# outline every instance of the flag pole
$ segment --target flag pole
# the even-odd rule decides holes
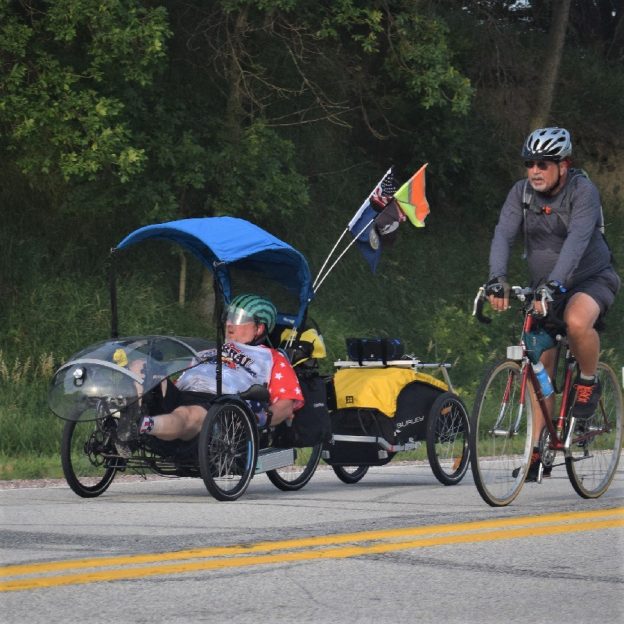
[[[372,224],[383,210],[378,214],[357,233],[354,238],[340,254],[323,275],[323,271],[329,262],[346,233],[349,232],[369,204],[377,188],[380,187],[385,178],[392,172],[393,167],[390,167],[375,186],[373,190],[367,197],[359,208],[357,209],[344,230],[329,253],[319,271],[312,285],[314,294],[316,293],[321,284],[352,245],[356,242],[358,237]]]
[[[357,238],[374,222],[378,215],[369,221],[354,237],[347,246],[340,254],[333,263],[327,270],[320,281],[319,281],[313,285],[313,291],[316,295],[316,293],[326,278],[349,249],[357,242]],[[344,236],[344,232],[341,237]]]
[[[323,264],[319,270],[317,275],[313,283],[313,290],[316,285],[322,273],[335,251],[342,239],[349,230],[347,226],[339,237],[331,250],[327,256]]]

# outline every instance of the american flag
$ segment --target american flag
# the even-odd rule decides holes
[[[383,209],[389,202],[397,191],[398,187],[394,175],[392,166],[373,191],[370,197],[372,203],[376,205],[379,209]]]

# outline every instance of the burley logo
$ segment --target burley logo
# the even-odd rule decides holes
[[[423,422],[425,418],[425,416],[424,415],[412,419],[408,419],[402,422],[397,422],[396,425],[396,430],[398,431],[403,428],[410,425],[414,425],[418,423]]]
[[[354,402],[354,397],[351,395],[347,395],[345,398],[345,403],[348,404],[353,404]]]

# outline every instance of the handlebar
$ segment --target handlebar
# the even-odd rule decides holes
[[[533,306],[536,298],[536,292],[531,287],[511,286],[509,294],[523,303],[527,311],[534,310]],[[486,289],[487,285],[484,285],[479,288],[473,304],[473,314],[479,322],[487,324],[491,322],[491,318],[483,313],[483,307],[487,299]],[[539,315],[545,317],[548,313],[548,303],[553,299],[546,291],[542,290],[539,300],[543,309]]]

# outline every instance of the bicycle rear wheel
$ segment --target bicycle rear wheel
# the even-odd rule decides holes
[[[468,469],[469,457],[468,439],[469,425],[467,411],[459,397],[452,392],[443,392],[434,402],[429,412],[426,437],[428,459],[433,472],[437,479],[445,485],[453,485],[460,482]]]
[[[566,457],[566,467],[569,479],[576,492],[583,498],[597,498],[607,490],[616,472],[622,447],[622,437],[623,401],[617,378],[613,370],[604,363],[599,363],[597,372],[602,388],[602,393],[596,413],[586,420],[575,419],[575,430],[569,456]]]
[[[470,449],[472,473],[477,489],[484,500],[491,506],[504,506],[510,504],[518,495],[522,487],[528,471],[532,450],[532,405],[527,392],[525,404],[520,404],[522,378],[520,365],[516,361],[505,360],[495,364],[484,378],[478,391],[471,419],[470,434]]]
[[[266,473],[270,481],[279,489],[285,491],[293,491],[298,490],[305,486],[310,480],[314,474],[320,460],[322,451],[322,445],[320,443],[312,447],[300,448],[294,448],[295,454],[295,463],[285,467],[271,470]]]

